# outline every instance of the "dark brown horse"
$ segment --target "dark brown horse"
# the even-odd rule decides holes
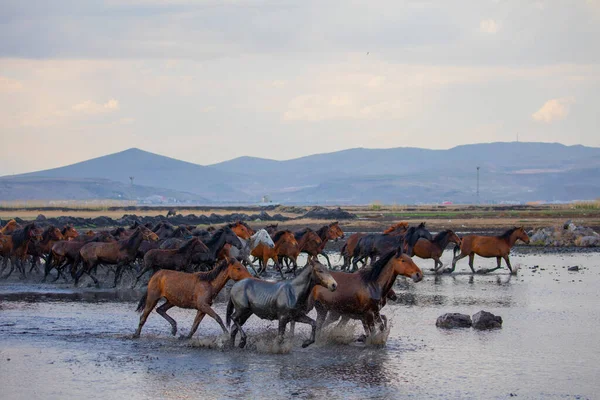
[[[24,262],[28,255],[28,248],[31,242],[41,240],[41,230],[37,229],[35,223],[29,223],[22,228],[14,230],[10,235],[2,235],[0,238],[1,254],[8,254],[5,258],[2,270],[0,273],[3,272],[7,265],[8,257],[11,261],[11,268],[4,278],[8,278],[12,273],[16,267],[19,271],[22,277],[25,277],[25,271]]]
[[[143,227],[136,228],[135,233],[128,238],[112,243],[104,243],[92,242],[83,246],[79,252],[83,264],[82,268],[78,271],[75,277],[75,284],[77,285],[79,278],[85,273],[91,277],[96,285],[100,285],[98,281],[92,273],[92,270],[100,264],[109,264],[117,266],[115,274],[114,284],[115,288],[121,277],[124,267],[132,263],[136,257],[138,248],[143,240],[158,240],[158,236],[151,231]]]
[[[497,267],[492,269],[479,271],[487,273],[501,268],[501,260],[504,259],[511,273],[516,273],[512,268],[509,259],[509,254],[516,241],[520,239],[528,245],[530,240],[523,227],[515,227],[508,230],[499,236],[485,236],[471,235],[463,236],[460,248],[455,246],[454,253],[454,257],[452,263],[452,268],[443,271],[449,273],[455,271],[456,262],[464,257],[469,256],[469,265],[473,273],[475,273],[473,264],[475,254],[485,258],[490,258],[495,257],[497,260]]]
[[[295,232],[294,236],[299,246],[281,246],[278,253],[278,257],[281,261],[285,260],[287,267],[289,268],[290,261],[293,266],[292,272],[295,274],[297,267],[297,258],[301,252],[308,254],[307,263],[317,257],[320,251],[320,247],[322,242],[318,234],[310,228],[305,228],[305,229]]]
[[[152,270],[154,274],[160,269],[164,269],[188,272],[187,269],[191,267],[191,261],[195,251],[204,252],[208,252],[209,248],[196,237],[187,240],[179,249],[154,249],[147,252],[144,257],[144,267],[137,277],[132,287],[136,286],[139,280],[146,272]]]
[[[212,270],[208,272],[189,273],[166,270],[162,270],[153,275],[148,284],[146,292],[138,304],[137,311],[142,313],[138,327],[133,337],[139,337],[142,329],[150,313],[162,297],[167,301],[155,310],[172,325],[172,336],[177,334],[177,322],[166,313],[172,306],[198,310],[191,329],[186,338],[192,338],[204,316],[208,315],[218,322],[225,333],[228,332],[222,320],[211,307],[215,298],[230,279],[237,281],[251,277],[246,268],[235,259],[227,261],[223,261]]]
[[[434,267],[433,271],[437,272],[444,266],[440,259],[445,249],[450,242],[454,243],[459,247],[461,243],[461,239],[451,230],[445,230],[440,232],[430,240],[423,238],[419,239],[413,249],[416,256],[423,259],[434,259]]]
[[[380,307],[394,283],[398,275],[409,277],[418,282],[422,280],[423,276],[422,272],[409,256],[402,253],[401,247],[384,255],[369,268],[364,268],[357,273],[334,272],[330,273],[338,284],[338,288],[334,293],[317,287],[313,289],[309,306],[313,304],[317,311],[317,324],[318,328],[322,327],[329,312],[344,316],[348,318],[361,320],[367,336],[375,332],[375,322],[382,320],[379,314]]]
[[[62,237],[63,235],[64,240],[73,240],[79,237],[80,236],[78,232],[73,227],[69,225],[65,225],[61,231]]]
[[[39,265],[40,258],[43,258],[47,264],[49,254],[53,245],[59,241],[65,240],[61,230],[52,225],[50,225],[44,229],[41,235],[41,241],[33,242],[28,246],[28,254],[32,257],[31,262],[32,266],[31,267],[30,272]]]
[[[329,268],[331,268],[331,264],[330,260],[328,256],[324,251],[327,243],[330,240],[336,241],[345,237],[344,233],[340,227],[338,220],[327,225],[325,225],[316,231],[319,236],[321,240],[321,244],[319,247],[319,252],[318,254],[324,256],[328,264]]]
[[[354,251],[360,240],[362,238],[368,234],[365,233],[359,232],[352,234],[344,245],[341,250],[341,254],[343,261],[342,270],[348,270],[353,257]],[[395,235],[403,235],[407,231],[408,227],[408,222],[403,221],[392,225],[383,232],[384,234]],[[366,265],[367,260],[359,260],[363,265]]]

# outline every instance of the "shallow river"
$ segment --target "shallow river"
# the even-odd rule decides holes
[[[141,292],[86,289],[74,289],[68,285],[37,284],[14,281],[0,282],[0,398],[5,399],[57,398],[291,398],[472,398],[598,398],[600,393],[600,262],[599,253],[512,255],[512,264],[521,267],[517,276],[509,276],[506,269],[484,276],[467,274],[467,260],[460,261],[455,275],[436,277],[429,275],[418,284],[400,278],[395,289],[400,298],[397,303],[389,302],[384,311],[392,325],[385,346],[364,345],[354,341],[363,331],[357,324],[344,332],[327,332],[315,344],[303,350],[299,344],[308,334],[308,327],[298,326],[295,339],[278,348],[273,343],[277,323],[251,318],[246,325],[249,340],[247,349],[226,349],[217,324],[206,316],[192,341],[171,337],[169,324],[156,313],[151,314],[139,340],[130,339],[139,319],[135,308]],[[504,317],[503,329],[482,332],[471,329],[444,330],[435,327],[436,318],[447,311],[473,314],[482,309]],[[195,311],[174,309],[168,311],[178,322],[181,333],[188,333]],[[477,259],[477,266],[493,267],[496,261]],[[214,307],[223,318],[225,313],[225,304],[221,301]],[[415,259],[427,272],[433,261]],[[568,272],[566,266],[581,267],[580,272]],[[451,255],[446,253],[442,261],[449,262]]]

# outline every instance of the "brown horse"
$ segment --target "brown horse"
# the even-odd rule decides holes
[[[509,254],[516,241],[519,239],[529,245],[530,239],[523,227],[515,227],[508,230],[500,236],[489,236],[467,235],[462,238],[462,244],[454,249],[454,257],[452,263],[452,267],[443,271],[449,274],[455,270],[456,262],[464,257],[469,256],[469,265],[473,273],[475,272],[473,264],[475,254],[485,258],[497,257],[497,267],[492,269],[477,271],[481,273],[487,273],[501,268],[501,260],[504,259],[511,273],[515,273],[512,268],[509,259]],[[460,251],[460,254],[456,254]]]
[[[255,233],[254,230],[245,223],[242,221],[238,221],[236,222],[228,225],[236,235],[242,239],[247,240]]]
[[[8,259],[9,257],[11,260],[11,268],[4,278],[8,278],[12,273],[16,267],[20,271],[21,277],[25,277],[25,273],[24,262],[28,255],[28,249],[31,242],[41,240],[41,230],[37,229],[35,223],[29,223],[22,228],[14,230],[10,235],[0,235],[0,240],[1,254],[5,257],[3,265],[2,272],[6,268]]]
[[[209,251],[208,247],[195,236],[187,241],[177,249],[153,249],[148,251],[144,256],[144,268],[138,275],[132,287],[136,286],[139,280],[146,272],[152,270],[154,274],[160,269],[166,269],[170,270],[183,271],[190,267],[192,258],[195,251],[205,252]]]
[[[340,227],[338,220],[327,225],[325,225],[316,231],[319,236],[321,240],[321,244],[318,250],[318,254],[324,256],[328,264],[329,268],[331,268],[331,263],[328,256],[324,251],[325,248],[328,241],[331,240],[337,241],[338,239],[342,239],[345,237],[344,233]]]
[[[275,233],[272,238],[275,245],[272,249],[263,244],[260,244],[252,250],[251,255],[258,259],[259,259],[260,266],[259,275],[263,273],[266,269],[269,259],[273,259],[276,269],[279,269],[282,278],[284,278],[278,256],[280,253],[284,254],[291,254],[292,252],[296,252],[299,246],[292,232],[288,230],[283,230]]]
[[[307,264],[318,256],[320,247],[322,242],[318,234],[310,228],[305,228],[305,229],[295,232],[294,236],[299,246],[281,246],[278,253],[278,258],[285,261],[289,270],[289,262],[291,261],[293,268],[293,273],[295,274],[297,267],[297,259],[300,253],[303,252],[308,254]]]
[[[375,332],[375,322],[383,320],[379,314],[380,307],[394,283],[398,275],[409,277],[415,282],[422,281],[423,273],[408,255],[402,253],[401,248],[396,251],[391,251],[383,256],[369,268],[364,268],[355,273],[331,272],[331,274],[338,284],[338,289],[334,292],[327,291],[317,287],[313,289],[309,303],[309,307],[313,304],[317,311],[317,326],[321,329],[329,311],[344,317],[361,320],[367,336]]]
[[[20,225],[13,219],[9,220],[6,225],[0,229],[0,233],[3,234],[10,234],[14,231],[20,228]]]
[[[32,257],[30,273],[34,268],[38,269],[37,268],[41,257],[47,262],[47,258],[50,252],[52,247],[56,242],[61,241],[65,239],[62,233],[59,229],[52,225],[49,225],[43,232],[41,236],[41,240],[36,242],[32,242],[28,247],[28,254]]]
[[[186,338],[192,338],[204,316],[208,314],[219,324],[225,333],[229,333],[220,317],[211,307],[215,298],[230,279],[238,281],[252,276],[238,260],[233,259],[228,261],[223,261],[212,270],[208,272],[189,273],[166,270],[162,270],[153,275],[148,284],[146,292],[138,304],[137,311],[142,313],[138,327],[133,337],[139,337],[143,326],[151,312],[161,298],[165,298],[166,302],[155,310],[172,325],[172,335],[176,335],[177,329],[177,322],[166,313],[173,306],[198,310],[191,329]]]
[[[61,233],[64,238],[64,240],[73,240],[79,237],[80,236],[78,232],[72,226],[66,225],[62,229]]]
[[[401,222],[400,222],[390,226],[390,227],[383,231],[384,234],[402,234],[406,232],[408,230],[409,224],[408,222],[403,221]]]
[[[56,268],[57,272],[57,276],[54,281],[58,280],[62,275],[66,281],[66,277],[63,273],[63,270],[70,265],[70,274],[75,279],[76,270],[80,262],[80,257],[79,252],[84,245],[91,242],[114,242],[117,240],[107,231],[102,231],[95,235],[93,231],[89,231],[85,234],[77,237],[69,241],[60,241],[55,243],[52,247],[47,260],[45,268],[45,273],[42,281],[44,283],[52,269]]]
[[[114,282],[114,288],[117,285],[122,275],[124,266],[128,265],[136,259],[138,248],[143,240],[150,240],[157,241],[158,237],[155,233],[144,227],[138,227],[134,234],[127,238],[114,243],[104,243],[92,242],[83,246],[79,252],[83,264],[82,268],[78,271],[75,277],[75,285],[77,285],[79,279],[85,273],[91,277],[96,285],[100,285],[98,281],[92,273],[92,271],[98,264],[109,264],[117,266]]]
[[[461,243],[461,239],[451,230],[445,230],[440,232],[430,240],[423,238],[419,238],[413,249],[415,255],[420,258],[425,259],[434,259],[434,267],[433,271],[437,272],[444,266],[440,259],[445,249],[450,242],[454,243],[459,247]]]

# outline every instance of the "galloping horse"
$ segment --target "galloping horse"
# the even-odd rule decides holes
[[[324,251],[325,248],[328,241],[331,240],[337,241],[339,239],[343,239],[345,236],[343,231],[339,226],[339,222],[335,221],[327,225],[325,225],[316,231],[319,236],[321,240],[321,244],[318,249],[318,254],[324,256],[328,264],[329,268],[331,268],[331,264],[330,260],[328,256]]]
[[[2,270],[3,272],[6,267],[9,256],[11,259],[11,267],[8,273],[2,278],[8,278],[12,273],[16,267],[20,271],[21,277],[25,277],[24,262],[28,253],[28,248],[31,242],[41,240],[41,232],[36,228],[35,223],[28,223],[25,227],[14,230],[11,234],[5,235],[0,235],[0,248],[1,254],[5,257]]]
[[[515,273],[512,268],[509,259],[510,250],[518,239],[529,245],[530,239],[523,227],[515,227],[508,230],[500,236],[489,236],[467,235],[462,238],[462,244],[454,249],[454,257],[452,263],[452,268],[443,271],[449,274],[455,270],[456,262],[464,257],[469,256],[469,265],[473,273],[475,273],[473,264],[475,254],[485,258],[497,257],[497,267],[483,272],[490,272],[501,268],[501,260],[504,259],[511,273]]]
[[[413,249],[416,256],[423,259],[434,259],[434,267],[433,271],[437,272],[444,266],[440,259],[445,249],[450,242],[454,243],[459,247],[461,243],[461,239],[451,230],[445,230],[438,233],[431,241],[423,238],[419,239]]]
[[[137,311],[142,313],[138,327],[133,337],[139,337],[143,326],[151,312],[161,298],[165,298],[166,302],[155,310],[172,325],[172,336],[177,333],[177,322],[166,313],[172,307],[188,308],[198,310],[191,329],[187,337],[188,339],[192,337],[205,315],[208,315],[217,321],[225,333],[229,333],[222,320],[211,307],[214,299],[230,279],[237,281],[251,277],[247,269],[236,260],[223,261],[212,270],[208,272],[189,273],[166,270],[162,270],[153,275],[148,284],[146,292],[138,304]]]
[[[258,273],[262,274],[266,269],[269,259],[273,259],[276,269],[278,269],[281,275],[282,279],[285,279],[279,262],[278,254],[287,252],[298,248],[298,244],[292,232],[288,230],[283,230],[275,233],[272,237],[275,247],[271,248],[261,244],[251,251],[251,255],[260,260],[259,261],[260,268]]]
[[[233,247],[229,249],[229,256],[234,258],[241,262],[246,266],[250,266],[256,275],[258,275],[252,263],[249,258],[252,251],[259,245],[264,245],[271,249],[275,247],[273,240],[265,229],[261,229],[253,234],[250,239],[246,240],[240,238],[240,242],[242,243],[242,250]]]
[[[193,255],[196,251],[205,252],[209,251],[208,247],[195,236],[187,241],[179,249],[153,249],[148,251],[144,256],[144,267],[137,277],[132,287],[136,286],[140,278],[148,271],[153,270],[153,275],[160,269],[165,269],[179,271],[184,271],[190,266]]]
[[[65,240],[65,238],[59,229],[52,225],[49,225],[43,232],[41,236],[41,240],[37,242],[32,242],[28,247],[28,254],[32,256],[30,273],[35,268],[37,268],[40,258],[44,258],[45,262],[48,263],[48,256],[54,243]]]
[[[283,246],[279,248],[278,256],[280,260],[285,261],[289,269],[289,261],[291,261],[293,268],[293,273],[295,274],[297,267],[297,259],[300,253],[303,252],[308,254],[307,262],[312,259],[318,256],[322,242],[318,234],[310,228],[305,228],[305,229],[295,232],[294,236],[299,246]]]
[[[254,314],[263,319],[279,321],[278,338],[279,343],[283,342],[286,325],[292,321],[310,324],[312,328],[311,338],[303,342],[302,347],[306,347],[315,342],[316,328],[316,322],[307,316],[307,304],[308,297],[315,285],[321,285],[331,291],[336,291],[337,284],[325,266],[312,259],[305,268],[292,280],[272,282],[255,279],[247,279],[234,284],[231,290],[226,315],[227,327],[232,319],[235,325],[231,331],[231,346],[234,346],[238,330],[241,334],[240,349],[245,346],[247,337],[242,327],[249,317]]]
[[[81,276],[85,273],[91,277],[96,285],[100,283],[91,272],[98,264],[108,264],[117,265],[113,287],[116,287],[121,277],[124,266],[128,265],[135,260],[138,248],[143,240],[152,240],[157,241],[158,237],[155,233],[144,227],[139,227],[130,237],[117,242],[108,243],[92,242],[85,244],[79,252],[83,264],[82,268],[78,271],[75,277],[75,284],[76,286]]]
[[[240,249],[242,248],[242,244],[236,234],[227,226],[226,226],[214,232],[211,238],[204,243],[209,250],[208,252],[195,252],[192,258],[192,263],[196,265],[207,265],[211,267],[217,262],[218,255],[226,243],[230,244]]]
[[[423,280],[423,273],[408,255],[402,253],[401,246],[396,250],[391,251],[384,255],[369,268],[364,268],[355,273],[335,272],[330,273],[338,283],[338,290],[332,293],[317,287],[313,289],[309,303],[311,309],[313,304],[317,311],[317,328],[322,327],[329,312],[335,313],[336,319],[340,314],[346,320],[350,318],[361,320],[367,336],[375,332],[375,322],[384,320],[378,313],[381,307],[399,274],[411,278],[416,282]]]

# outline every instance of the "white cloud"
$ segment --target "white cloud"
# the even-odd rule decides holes
[[[102,104],[97,103],[90,100],[85,101],[76,105],[72,106],[72,111],[79,112],[89,114],[98,114],[115,111],[119,109],[119,104],[118,100],[110,99],[106,103]]]
[[[500,23],[492,19],[485,19],[480,21],[480,31],[486,33],[490,34],[494,34],[498,32],[499,31],[501,27]]]
[[[567,97],[565,98],[560,98],[548,100],[539,110],[532,114],[532,118],[538,122],[542,122],[549,123],[555,121],[564,119],[569,113],[570,109],[570,104],[574,103],[575,99],[572,97]]]

